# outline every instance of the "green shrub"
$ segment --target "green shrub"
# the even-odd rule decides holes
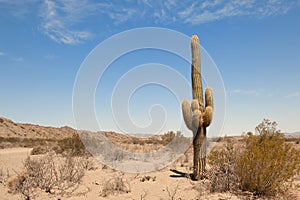
[[[263,195],[270,196],[287,191],[287,182],[291,182],[300,169],[300,151],[292,148],[291,144],[286,144],[285,142],[284,135],[276,128],[277,124],[276,122],[272,122],[264,118],[263,122],[256,127],[256,135],[248,134],[245,139],[246,143],[245,150],[238,159],[236,171],[239,177],[242,190],[250,191],[257,195]]]

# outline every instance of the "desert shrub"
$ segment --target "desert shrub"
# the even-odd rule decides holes
[[[8,179],[9,179],[10,175],[9,170],[8,169],[4,170],[3,168],[0,168],[0,184],[6,185],[4,184],[6,184]]]
[[[54,139],[46,138],[29,138],[11,137],[0,137],[0,148],[15,147],[34,147],[32,148],[39,146],[50,146],[55,143],[55,141]]]
[[[219,192],[234,191],[238,189],[238,181],[239,179],[236,173],[236,162],[238,158],[239,154],[239,151],[235,148],[231,139],[226,137],[222,139],[225,143],[224,147],[220,150],[216,150],[211,152],[207,158],[208,162],[211,166],[211,170],[210,168],[208,175],[209,174],[211,180],[210,185],[210,191],[213,192]]]
[[[166,145],[170,143],[174,138],[175,137],[175,133],[172,131],[170,131],[161,136],[163,144]]]
[[[131,191],[129,182],[125,181],[122,175],[116,175],[116,176],[110,179],[109,179],[103,183],[103,187],[101,193],[99,194],[103,197],[106,197],[110,195],[114,195],[122,193],[128,193]]]
[[[28,176],[25,174],[19,174],[18,176],[12,179],[8,182],[8,186],[10,190],[9,192],[16,194],[16,193],[20,193],[26,200],[30,200],[32,196],[33,198],[34,196],[33,191],[33,187],[31,187],[30,183],[28,180]]]
[[[65,138],[61,140],[59,140],[56,148],[54,148],[54,151],[59,154],[65,153],[75,155],[82,155],[87,154],[86,148],[85,147],[81,140],[79,135],[77,134],[76,134],[69,138]]]
[[[294,175],[300,171],[300,151],[292,148],[291,144],[286,144],[285,141],[284,136],[277,128],[277,123],[266,119],[264,119],[263,122],[256,127],[256,135],[247,135],[245,139],[246,143],[245,149],[237,161],[236,171],[239,177],[242,190],[250,191],[257,195],[263,195],[270,196],[286,191],[288,188],[286,183],[293,180]]]
[[[154,145],[161,144],[161,140],[157,139],[159,138],[152,137],[150,137],[145,140],[145,144],[150,144]]]
[[[27,199],[34,197],[36,189],[40,189],[46,192],[52,193],[54,191],[59,194],[63,195],[68,193],[68,189],[76,188],[79,184],[81,180],[84,175],[84,169],[79,159],[71,156],[57,158],[56,161],[53,154],[49,154],[40,158],[32,158],[28,157],[24,163],[24,168],[23,172],[19,174],[13,179],[8,182],[8,186],[11,193],[20,193]]]
[[[132,137],[132,143],[136,145],[136,144],[143,145],[145,144],[145,140],[141,139],[142,138]]]
[[[190,138],[185,137],[180,131],[177,131],[174,137],[170,143],[169,142],[168,147],[172,150],[170,151],[176,152],[180,152],[187,149],[190,146],[191,142]]]
[[[49,153],[51,151],[51,147],[50,149],[47,145],[40,146],[42,145],[40,145],[33,147],[33,149],[31,151],[31,155],[37,155]]]

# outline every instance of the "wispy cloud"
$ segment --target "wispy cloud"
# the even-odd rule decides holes
[[[67,44],[77,44],[93,38],[94,34],[83,22],[92,20],[94,24],[99,22],[99,28],[104,25],[100,23],[107,20],[106,27],[111,26],[118,26],[123,23],[130,22],[135,25],[138,22],[146,24],[164,25],[173,23],[197,25],[235,17],[248,16],[260,18],[287,13],[292,7],[300,6],[300,0],[267,0],[263,1],[259,0],[234,0],[230,1],[224,0],[206,0],[202,1],[188,0],[184,1],[170,0],[161,1],[151,0],[128,0],[124,1],[114,0],[104,0],[100,1],[90,0],[46,0],[42,1],[36,0],[26,0],[22,1],[16,0],[0,0],[0,5],[4,5],[11,11],[12,15],[16,15],[21,16],[29,12],[35,12],[36,9],[28,9],[34,2],[39,11],[41,31],[55,42]]]
[[[195,24],[200,24],[228,18],[232,17],[241,16],[253,16],[261,18],[273,15],[285,14],[293,5],[299,4],[298,1],[271,0],[267,1],[249,0],[238,0],[232,1],[214,0],[210,1],[199,1],[195,2],[188,7],[182,11],[178,13],[180,18],[186,23]]]
[[[38,2],[40,0],[22,0],[24,1],[16,0],[0,0],[0,4],[3,10],[1,12],[5,11],[9,13],[11,15],[19,19],[23,19],[25,15],[26,16],[32,12],[32,9],[30,8],[33,4]]]
[[[262,89],[249,89],[251,90],[243,89],[233,89],[235,90],[230,90],[226,92],[229,94],[234,94],[249,95],[260,95],[262,91]]]
[[[22,57],[13,57],[12,60],[16,62],[23,62],[24,60],[24,58]]]
[[[300,97],[300,92],[294,92],[292,93],[291,93],[285,96],[285,98],[291,98]]]
[[[5,53],[0,51],[0,56],[4,56],[5,54]]]
[[[42,23],[42,29],[46,35],[56,42],[60,43],[69,44],[76,44],[80,43],[85,40],[92,38],[93,34],[91,32],[83,30],[78,30],[72,27],[84,19],[90,14],[94,11],[93,5],[87,3],[87,1],[67,0],[56,1],[50,0],[45,0],[44,4],[41,11]]]
[[[51,53],[47,53],[49,54],[44,55],[44,58],[48,60],[53,60],[57,58],[58,58],[60,57],[56,55]]]

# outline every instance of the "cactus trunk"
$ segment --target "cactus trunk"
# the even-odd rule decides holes
[[[212,120],[213,110],[213,97],[211,88],[206,88],[205,93],[205,108],[204,105],[203,94],[201,74],[200,51],[199,41],[198,36],[194,35],[191,40],[192,60],[192,67],[191,71],[193,100],[191,105],[188,100],[183,100],[182,105],[182,110],[184,119],[187,126],[191,131],[192,129],[194,139],[193,140],[194,157],[193,162],[194,166],[193,171],[193,179],[197,180],[204,177],[206,162],[206,129],[210,124]]]
[[[192,68],[191,72],[192,82],[192,89],[193,99],[197,99],[199,104],[200,110],[202,112],[203,112],[204,104],[203,106],[202,84],[202,80],[200,71],[201,69],[200,55],[199,40],[197,36],[195,34],[192,38],[191,42],[192,60]]]

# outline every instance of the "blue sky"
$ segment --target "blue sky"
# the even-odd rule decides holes
[[[300,131],[299,119],[300,107],[300,1],[284,1],[278,0],[260,1],[256,0],[244,1],[205,0],[201,1],[177,1],[173,0],[159,1],[130,1],[52,0],[43,1],[39,0],[0,0],[0,89],[1,93],[0,104],[0,115],[16,121],[55,126],[75,126],[72,111],[72,94],[77,72],[85,58],[97,45],[116,33],[131,29],[152,26],[173,29],[189,36],[198,35],[202,45],[208,52],[216,64],[222,76],[226,90],[226,115],[224,127],[224,134],[239,134],[252,129],[265,118],[277,121],[280,129],[286,132]],[[181,104],[176,101],[169,105],[172,94],[153,84],[134,94],[129,104],[132,119],[142,124],[149,124],[147,109],[153,104],[162,104],[166,110],[174,110],[168,116],[174,116],[175,120],[181,115],[180,108],[174,109],[171,105]],[[154,61],[148,57],[165,60],[170,58],[168,54],[147,50],[118,60],[107,72],[107,77],[112,73],[117,81],[126,71],[115,66],[116,64],[126,66],[127,71],[135,65]],[[101,112],[101,104],[104,90],[110,91],[113,87],[110,80],[104,77],[95,94],[97,115],[105,130],[118,130],[109,116],[109,111]],[[172,58],[168,63],[189,79],[190,67],[180,68],[185,63]],[[171,120],[166,126],[164,130],[176,128]]]

